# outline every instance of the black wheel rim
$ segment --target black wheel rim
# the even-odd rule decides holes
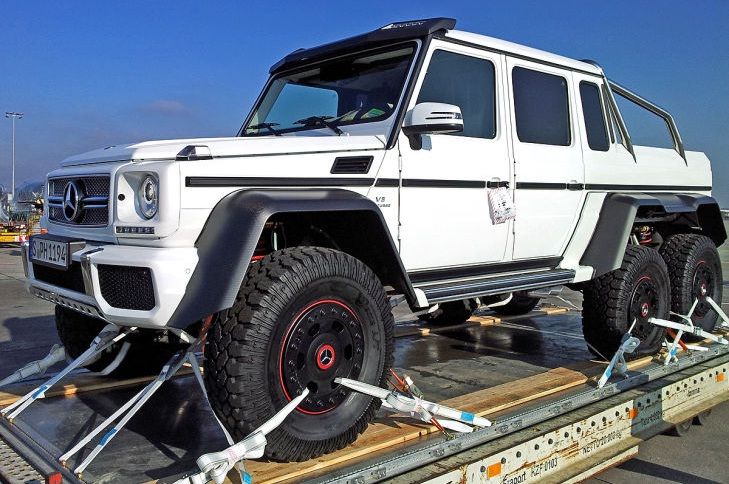
[[[348,390],[333,381],[338,377],[357,379],[361,371],[364,359],[364,341],[362,325],[352,309],[344,303],[334,300],[321,300],[308,305],[295,317],[284,338],[280,352],[279,371],[280,383],[288,401],[298,395],[306,388],[310,389],[310,394],[297,409],[305,414],[321,414],[335,409],[349,394]]]
[[[656,316],[658,309],[658,292],[654,282],[649,276],[643,276],[638,281],[632,293],[630,305],[628,313],[628,329],[635,320],[635,325],[632,334],[640,339],[644,339],[647,336],[655,329],[649,319]]]
[[[704,318],[710,312],[712,308],[706,300],[706,296],[712,296],[714,292],[716,282],[714,272],[708,264],[702,260],[697,264],[692,283],[692,297],[691,305],[698,298],[698,303],[694,311],[693,316],[698,319]]]

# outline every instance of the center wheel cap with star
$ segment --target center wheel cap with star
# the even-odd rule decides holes
[[[352,309],[342,302],[335,300],[321,300],[309,304],[294,319],[282,343],[280,365],[280,383],[287,398],[300,394],[304,387],[310,389],[310,396],[298,407],[299,411],[309,414],[318,414],[325,413],[337,407],[349,393],[345,388],[335,383],[335,378],[341,377],[357,379],[362,368],[364,353],[364,340],[362,326]]]

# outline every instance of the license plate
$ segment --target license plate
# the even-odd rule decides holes
[[[31,238],[29,246],[30,250],[30,258],[31,262],[65,270],[68,269],[70,261],[70,243],[65,241],[52,240],[36,236]]]

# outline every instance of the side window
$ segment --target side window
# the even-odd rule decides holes
[[[512,77],[517,135],[521,142],[564,146],[571,145],[571,137],[567,80],[563,77],[520,67],[515,67],[512,72]]]
[[[461,136],[493,139],[496,134],[495,81],[495,66],[487,60],[440,50],[436,50],[433,54],[416,103],[437,102],[455,105],[461,109],[465,129],[459,133],[451,133],[455,136]]]
[[[605,122],[605,117],[599,88],[596,84],[589,82],[581,81],[579,87],[588,144],[591,150],[600,151],[607,151],[609,148],[609,141],[608,134]]]

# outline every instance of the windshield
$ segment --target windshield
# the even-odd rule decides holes
[[[362,53],[324,63],[316,67],[279,77],[274,80],[256,107],[252,116],[241,132],[241,136],[272,135],[314,129],[327,129],[334,134],[342,134],[338,127],[386,120],[393,114],[401,95],[415,47],[409,46],[377,52]]]

